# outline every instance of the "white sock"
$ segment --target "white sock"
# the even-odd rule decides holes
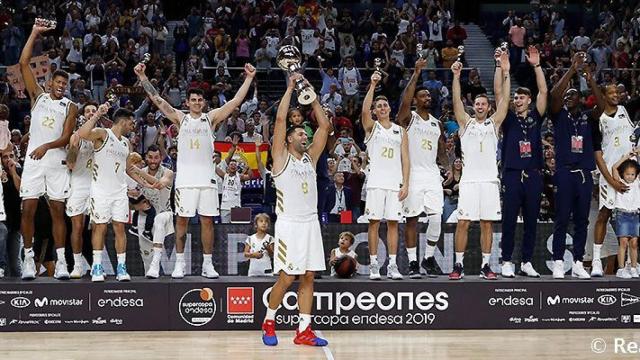
[[[601,257],[601,251],[603,244],[594,244],[593,249],[593,254],[592,258],[595,260],[596,259],[600,259]]]
[[[396,256],[398,255],[389,255],[389,265],[396,265]]]
[[[484,267],[484,265],[488,264],[490,257],[491,254],[489,253],[482,253],[482,263],[481,267]]]
[[[125,264],[126,262],[126,253],[119,253],[121,254],[117,254],[117,260],[118,264]]]
[[[370,264],[376,264],[378,263],[377,259],[377,255],[370,255]]]
[[[62,263],[66,263],[65,250],[64,246],[63,248],[57,248],[56,251],[57,257],[57,261]]]
[[[455,263],[463,264],[464,254],[464,252],[456,252],[455,255],[455,259],[456,259]]]
[[[434,245],[432,245],[428,242],[427,241],[426,249],[425,253],[424,258],[427,259],[430,257],[433,257],[435,253],[435,250],[436,246]]]
[[[184,253],[176,253],[176,261],[184,262],[185,261],[184,257]]]
[[[160,248],[155,248],[154,246],[153,253],[153,261],[159,261],[161,259],[162,253],[162,249]]]
[[[410,262],[415,261],[417,261],[417,248],[415,247],[411,247],[413,248],[407,248],[408,256],[408,258]]]
[[[299,315],[300,319],[298,328],[299,332],[301,332],[305,330],[311,323],[311,315],[309,314],[304,314],[300,313]]]
[[[203,257],[203,263],[207,264],[208,263],[212,263],[212,254],[204,254]]]
[[[29,257],[33,258],[35,254],[34,253],[33,248],[26,248],[25,246],[24,251],[24,255],[25,257]]]
[[[267,306],[266,318],[265,316],[265,321],[270,320],[275,320],[275,316],[277,311],[277,309],[272,309],[268,307]]]
[[[75,254],[74,252],[73,256],[74,260],[74,266],[81,266],[82,264],[82,254]]]
[[[102,250],[93,250],[93,265],[100,264],[102,263]]]

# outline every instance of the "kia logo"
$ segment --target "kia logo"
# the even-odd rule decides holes
[[[11,300],[11,305],[16,308],[24,308],[30,305],[30,300],[24,297],[16,297]]]
[[[547,304],[550,306],[555,305],[560,303],[560,299],[559,295],[557,295],[554,297],[548,296],[547,299]]]
[[[603,294],[605,295],[601,295],[597,300],[599,304],[607,306],[612,305],[616,303],[617,299],[614,295],[608,294]]]

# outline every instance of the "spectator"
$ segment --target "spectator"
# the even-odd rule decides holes
[[[510,62],[513,67],[521,62],[522,54],[525,45],[525,41],[526,29],[522,25],[522,19],[517,19],[515,23],[509,30],[509,35],[512,46],[510,53]]]
[[[329,187],[326,192],[327,198],[323,212],[329,214],[329,222],[340,222],[341,213],[346,210],[351,210],[352,200],[352,193],[350,188],[344,186],[345,180],[345,174],[337,171],[333,177],[334,181]]]
[[[322,104],[328,106],[332,113],[335,113],[335,107],[342,104],[342,97],[338,91],[338,85],[334,83],[330,85],[329,92],[323,95],[321,101]]]
[[[460,22],[456,19],[452,27],[448,29],[447,34],[447,44],[450,39],[455,47],[462,45],[467,38],[467,34],[464,28],[460,26]]]

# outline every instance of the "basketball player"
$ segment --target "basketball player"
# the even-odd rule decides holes
[[[531,110],[531,92],[528,88],[520,87],[516,89],[513,101],[515,112],[510,110],[502,124],[503,138],[502,154],[503,168],[502,180],[504,188],[503,231],[501,243],[502,247],[502,277],[515,278],[514,266],[511,260],[515,241],[515,231],[518,215],[522,207],[524,224],[521,268],[520,274],[531,277],[540,277],[539,273],[534,269],[531,263],[536,239],[537,224],[543,188],[543,152],[541,134],[541,128],[547,104],[547,89],[545,77],[540,65],[540,56],[538,50],[533,46],[529,46],[527,60],[534,70],[538,92],[535,105]],[[497,61],[494,77],[494,90],[496,98],[502,98],[502,74],[501,63]],[[501,55],[501,50],[497,49],[496,56]]]
[[[287,129],[286,119],[292,93],[297,79],[302,78],[301,74],[292,74],[289,79],[288,87],[278,107],[275,124],[272,151],[274,180],[276,185],[277,199],[276,212],[278,217],[275,226],[274,274],[278,274],[278,279],[272,289],[266,314],[262,327],[264,345],[274,346],[278,343],[275,331],[275,316],[285,294],[297,276],[299,277],[298,302],[300,320],[293,343],[314,346],[325,346],[329,343],[324,339],[317,337],[311,328],[311,313],[313,301],[314,272],[325,270],[323,243],[317,212],[316,164],[324,149],[331,126],[319,102],[315,100],[311,105],[318,124],[313,143],[307,148],[308,137],[302,125],[292,125]]]
[[[144,186],[152,185],[156,182],[154,178],[145,174],[133,165],[129,157],[130,145],[126,137],[134,128],[134,114],[126,109],[119,109],[113,114],[114,121],[111,129],[95,128],[96,123],[99,118],[107,114],[109,108],[107,104],[99,105],[97,112],[78,130],[78,135],[87,141],[91,141],[94,147],[94,154],[92,166],[92,180],[90,190],[90,213],[93,224],[92,234],[93,262],[91,273],[93,282],[102,282],[105,278],[102,264],[102,255],[107,228],[107,224],[111,221],[115,237],[115,247],[117,255],[117,261],[116,280],[121,281],[129,281],[130,277],[126,269],[126,237],[124,224],[128,221],[129,210],[127,192],[127,185],[125,173],[137,182]]]
[[[502,99],[497,99],[497,110],[492,116],[488,118],[489,104],[487,96],[483,94],[477,96],[474,100],[474,117],[470,117],[465,111],[461,98],[460,76],[463,65],[459,62],[455,62],[451,68],[453,72],[453,82],[452,91],[454,115],[460,127],[459,131],[463,161],[463,169],[459,187],[458,218],[455,236],[455,262],[453,270],[449,276],[449,280],[458,280],[464,277],[463,260],[468,238],[468,229],[471,221],[480,221],[482,261],[480,276],[485,279],[496,280],[497,276],[491,269],[489,265],[493,237],[492,222],[501,220],[500,199],[500,185],[498,177],[497,158],[498,130],[508,111],[510,96],[510,78],[509,74],[510,64],[507,52],[500,55],[500,61],[502,68],[503,94]]]
[[[83,265],[82,254],[83,240],[82,235],[85,225],[85,215],[88,209],[91,181],[91,173],[93,157],[93,144],[89,141],[80,138],[77,131],[70,138],[67,157],[67,166],[71,171],[70,194],[66,204],[66,214],[71,220],[71,245],[73,253],[74,263],[73,270],[69,276],[74,279],[78,279],[82,277],[83,273]],[[90,102],[83,106],[81,111],[82,115],[78,118],[77,126],[78,130],[88,118],[89,119],[97,112],[97,104]]]
[[[632,150],[633,144],[630,138],[634,131],[634,127],[626,107],[619,104],[619,93],[616,85],[611,84],[604,87],[604,96],[598,86],[593,89],[599,105],[594,112],[598,111],[602,114],[594,113],[594,117],[599,115],[598,135],[595,140],[599,140],[599,145],[594,142],[595,162],[600,173],[599,186],[599,210],[594,230],[594,238],[592,268],[591,277],[602,277],[604,273],[601,258],[601,251],[604,241],[606,228],[612,213],[615,203],[616,194],[628,191],[628,187],[624,182],[615,179],[611,173],[612,166],[621,158]],[[624,268],[624,263],[618,265]]]
[[[160,149],[155,144],[148,147],[145,159],[147,166],[141,171],[156,179],[156,184],[152,187],[146,187],[142,189],[143,196],[149,200],[151,204],[156,210],[157,215],[154,220],[152,232],[152,258],[145,277],[154,279],[159,277],[160,262],[164,248],[164,239],[169,235],[174,233],[173,216],[170,199],[174,176],[173,171],[161,165],[162,159]],[[139,235],[141,244],[147,245],[148,241]],[[140,234],[144,227],[138,226]]]
[[[584,66],[584,60],[581,53],[576,53],[573,58],[571,66],[551,91],[551,104],[550,111],[554,127],[554,135],[556,170],[555,176],[556,196],[555,202],[556,206],[555,212],[553,242],[553,256],[554,262],[553,277],[559,279],[564,278],[564,263],[563,259],[566,245],[566,234],[570,217],[575,227],[575,233],[573,239],[573,252],[572,277],[577,277],[581,279],[589,279],[590,275],[584,268],[582,263],[585,247],[593,182],[591,172],[595,170],[594,145],[599,142],[594,140],[594,134],[601,111],[596,110],[591,113],[581,111],[580,93],[575,88],[569,88],[570,81],[579,69],[587,73],[588,84],[593,91],[598,85],[590,75],[588,66]]]
[[[217,175],[222,179],[222,190],[220,207],[221,223],[231,223],[231,208],[241,207],[241,200],[242,182],[250,180],[252,176],[248,173],[238,173],[238,161],[233,158],[231,151],[225,161],[227,165],[224,170],[217,165],[215,169]],[[234,136],[232,140],[232,150],[236,150],[240,139],[239,136]]]
[[[21,230],[24,241],[24,263],[22,269],[22,279],[35,279],[36,269],[33,250],[34,218],[39,198],[46,193],[49,199],[49,206],[53,225],[52,230],[57,256],[54,277],[58,279],[68,279],[69,275],[65,258],[66,225],[64,219],[64,200],[69,197],[69,173],[66,163],[66,152],[65,148],[74,129],[78,107],[64,95],[68,85],[69,75],[59,69],[52,74],[51,83],[51,90],[47,93],[39,86],[31,70],[30,61],[35,41],[40,34],[52,29],[34,25],[20,57],[19,63],[22,76],[31,101],[31,124],[29,128],[30,137],[25,158],[20,194],[23,201],[22,208]]]
[[[219,215],[218,187],[215,177],[214,153],[215,127],[229,116],[235,108],[240,106],[256,73],[252,64],[245,64],[245,79],[235,96],[221,107],[204,113],[205,102],[202,89],[191,88],[187,92],[187,105],[189,113],[185,114],[169,105],[161,96],[145,75],[146,64],[139,63],[134,69],[143,87],[150,98],[169,120],[179,127],[177,169],[175,185],[176,218],[176,262],[172,278],[183,278],[186,270],[184,255],[184,245],[189,218],[199,214],[201,227],[201,239],[203,246],[203,262],[201,276],[214,279],[219,276],[213,265],[212,256],[214,238],[212,217]]]
[[[448,159],[446,155],[445,140],[443,124],[430,114],[431,96],[430,91],[423,87],[416,87],[416,83],[426,65],[426,59],[420,59],[416,61],[414,72],[403,94],[397,117],[399,124],[407,129],[410,165],[410,178],[409,193],[403,204],[403,210],[406,218],[405,239],[409,261],[409,278],[421,278],[416,255],[418,216],[423,212],[427,215],[428,223],[426,234],[427,242],[425,254],[421,264],[428,276],[434,277],[442,273],[435,262],[434,253],[441,231],[442,211],[444,204],[444,196],[438,162],[448,169]],[[416,106],[416,111],[409,111],[413,101]]]
[[[383,96],[376,97],[373,111],[378,121],[372,119],[371,107],[376,85],[381,79],[381,75],[377,71],[372,75],[369,89],[363,101],[362,114],[362,123],[366,134],[365,142],[370,163],[369,167],[370,172],[367,178],[367,190],[365,212],[369,220],[368,233],[368,240],[370,256],[370,280],[381,280],[377,257],[378,237],[380,221],[384,218],[387,222],[387,239],[389,254],[389,263],[387,267],[387,277],[398,281],[403,278],[398,269],[396,260],[398,241],[398,222],[402,217],[402,201],[408,196],[410,167],[409,160],[409,149],[407,133],[405,129],[389,120],[391,110],[387,98]]]

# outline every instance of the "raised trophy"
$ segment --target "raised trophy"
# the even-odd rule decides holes
[[[57,24],[57,22],[56,20],[52,20],[41,18],[35,18],[34,22],[36,26],[45,27],[51,29],[56,28]]]
[[[508,52],[508,43],[503,41],[497,50],[499,50],[504,53],[504,52]],[[496,65],[499,66],[500,66],[500,58],[496,59]]]
[[[418,59],[420,59],[424,58],[423,49],[423,44],[420,42],[419,41],[416,45],[416,52]]]
[[[289,75],[301,72],[301,54],[297,47],[290,45],[283,45],[278,51],[276,62],[279,67],[287,72]],[[296,79],[295,87],[298,94],[298,102],[302,105],[308,105],[316,100],[317,96],[313,88],[306,84],[303,78]]]
[[[110,105],[112,107],[119,101],[119,97],[116,95],[114,91],[109,91],[105,96],[107,101]]]
[[[461,45],[457,47],[458,53],[457,61],[460,63],[465,50],[465,47],[462,45]]]
[[[375,71],[377,72],[382,76],[381,66],[383,62],[381,58],[375,58],[374,61]],[[382,85],[380,81],[376,86],[375,91],[380,91],[382,87]]]
[[[145,53],[143,56],[143,57],[140,62],[141,63],[146,65],[151,59],[151,55],[149,53]]]

